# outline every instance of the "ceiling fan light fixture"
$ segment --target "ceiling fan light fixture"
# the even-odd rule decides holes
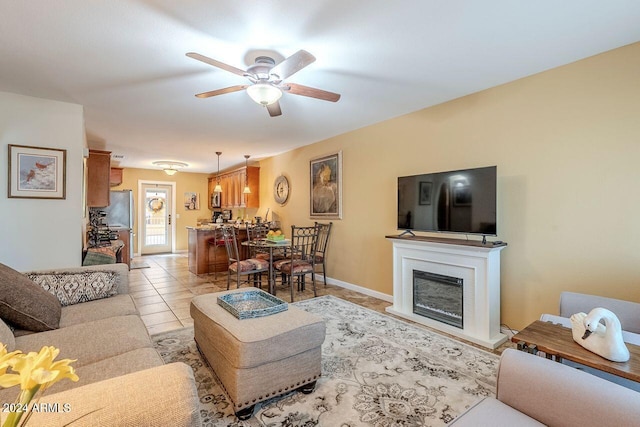
[[[261,105],[266,106],[272,104],[276,102],[280,99],[282,95],[282,91],[278,88],[270,84],[266,83],[256,83],[256,84],[249,86],[246,90],[251,99],[257,103]]]

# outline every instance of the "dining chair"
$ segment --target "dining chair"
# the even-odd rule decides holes
[[[292,303],[294,300],[294,293],[293,286],[294,278],[297,278],[298,290],[304,289],[306,275],[310,274],[313,286],[314,296],[317,296],[315,281],[315,255],[317,248],[319,230],[319,226],[298,227],[294,225],[291,227],[290,244],[287,248],[287,256],[280,260],[273,262],[274,268],[283,275],[283,284],[287,284],[290,288],[291,298]]]
[[[257,241],[261,239],[265,239],[270,229],[269,225],[265,223],[255,224],[256,225],[247,226],[247,236],[249,241]],[[249,258],[255,258],[268,259],[269,254],[268,251],[262,250],[258,247],[249,247]]]
[[[243,283],[250,284],[252,278],[254,286],[259,285],[260,289],[262,282],[261,277],[262,273],[268,273],[269,269],[269,262],[265,260],[250,258],[244,260],[240,260],[238,245],[237,232],[235,227],[229,226],[223,227],[223,237],[228,257],[228,264],[227,289],[229,290],[232,276],[236,282],[237,288]],[[244,276],[245,280],[241,280]]]
[[[315,267],[321,267],[323,276],[324,286],[326,287],[327,283],[326,274],[326,252],[330,235],[332,227],[332,222],[327,223],[323,223],[315,222],[315,224],[319,229],[319,233],[317,247],[315,255]]]

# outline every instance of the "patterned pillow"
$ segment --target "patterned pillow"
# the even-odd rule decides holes
[[[39,285],[45,290],[57,297],[63,307],[69,305],[110,297],[117,294],[117,274],[113,271],[89,271],[69,273],[65,272],[55,273],[28,273],[26,276]]]
[[[58,328],[61,314],[61,305],[59,301],[21,273],[5,265],[0,263],[0,316],[4,321],[24,330],[39,332]]]

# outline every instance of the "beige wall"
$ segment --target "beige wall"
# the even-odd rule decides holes
[[[138,236],[138,214],[137,210],[138,202],[138,180],[151,181],[163,181],[169,183],[176,182],[176,213],[179,217],[176,220],[176,251],[186,251],[188,248],[188,234],[186,228],[188,226],[196,226],[199,219],[211,219],[212,213],[208,207],[207,193],[208,191],[208,180],[209,174],[181,172],[176,173],[172,176],[168,176],[162,170],[154,170],[130,168],[123,169],[123,181],[121,185],[111,188],[115,190],[129,189],[133,190],[134,204],[136,207],[136,221],[134,227],[134,231]],[[184,192],[195,192],[199,193],[200,199],[200,210],[186,210],[183,204]],[[136,237],[134,240],[135,253],[139,255],[139,250]]]
[[[335,221],[328,262],[329,277],[387,294],[392,294],[392,249],[383,236],[396,233],[396,176],[492,165],[498,165],[498,238],[510,244],[502,253],[502,322],[519,329],[545,312],[556,313],[560,291],[567,290],[601,294],[640,302],[640,227],[636,218],[640,208],[640,79],[640,42],[622,48],[488,90],[326,140],[261,162],[261,198],[264,207],[271,206],[285,226],[309,224],[309,158],[343,150],[344,219]],[[273,203],[272,186],[276,175],[284,174],[291,180],[291,198],[283,208]]]
[[[82,259],[84,214],[82,209],[83,149],[86,145],[82,105],[42,99],[4,92],[0,92],[0,232],[2,243],[0,247],[0,262],[22,271],[36,269],[80,266]],[[7,198],[8,180],[8,144],[62,149],[66,150],[66,199],[37,199]]]

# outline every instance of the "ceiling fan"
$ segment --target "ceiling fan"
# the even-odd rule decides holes
[[[185,54],[189,57],[230,72],[247,78],[252,83],[247,85],[237,85],[194,95],[199,98],[205,98],[234,92],[246,89],[250,97],[256,102],[266,107],[271,117],[282,115],[279,100],[283,92],[334,102],[340,100],[340,95],[335,93],[294,83],[285,83],[284,80],[314,62],[316,58],[306,50],[300,50],[276,65],[273,58],[266,56],[259,56],[255,58],[255,63],[248,67],[246,71],[199,54],[192,52]]]

